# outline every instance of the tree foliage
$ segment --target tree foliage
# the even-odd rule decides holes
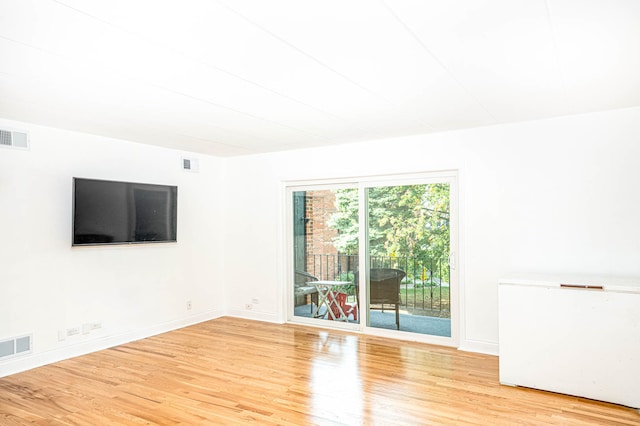
[[[329,226],[337,231],[337,235],[334,240],[334,244],[336,248],[340,253],[349,254],[357,254],[358,252],[358,191],[357,189],[343,189],[337,190],[336,197],[336,211],[329,220]]]
[[[449,184],[436,184],[378,187],[368,189],[369,221],[369,248],[371,256],[408,257],[424,259],[435,259],[448,256],[449,248]],[[341,253],[352,254],[358,253],[358,192],[354,189],[337,190],[336,197],[336,210],[328,224],[339,232],[334,242],[336,247]]]

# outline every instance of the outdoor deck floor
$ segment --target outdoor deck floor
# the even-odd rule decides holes
[[[449,318],[441,318],[404,313],[400,312],[400,331],[448,337],[451,337],[451,322]],[[370,327],[396,330],[395,317],[395,310],[385,310],[384,312],[377,310],[371,310],[370,315]],[[299,306],[295,308],[295,316],[306,317],[311,317],[311,306],[309,304]],[[327,316],[324,315],[325,321]]]

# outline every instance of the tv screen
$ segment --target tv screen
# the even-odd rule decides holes
[[[74,178],[73,191],[73,245],[124,244],[166,242],[177,242],[177,186],[172,186],[78,178]]]

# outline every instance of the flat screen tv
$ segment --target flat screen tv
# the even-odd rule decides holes
[[[171,242],[177,242],[177,187],[175,186],[79,178],[75,177],[73,181],[73,245],[129,244]]]

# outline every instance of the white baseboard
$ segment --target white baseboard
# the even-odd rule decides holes
[[[281,324],[285,322],[276,314],[266,313],[257,311],[241,310],[230,310],[227,315],[231,317],[260,321]]]
[[[494,342],[481,341],[471,340],[463,340],[458,348],[458,349],[464,351],[480,353],[490,355],[499,356],[499,348],[498,343]]]
[[[42,352],[29,354],[23,357],[12,359],[0,364],[0,378],[45,365],[94,352],[131,342],[210,320],[223,316],[224,312],[216,310],[195,315],[137,330],[132,330],[121,334],[101,337],[89,341],[85,341],[59,348]]]

